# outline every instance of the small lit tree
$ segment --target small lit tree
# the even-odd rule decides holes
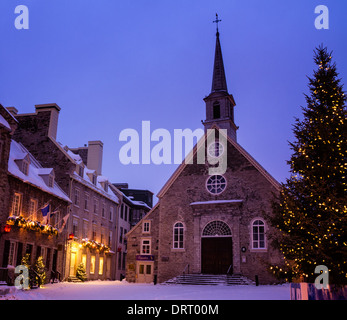
[[[45,266],[43,262],[43,258],[41,255],[37,260],[33,268],[36,273],[35,276],[35,282],[37,286],[40,286],[44,284],[46,279]]]
[[[29,277],[29,288],[32,288],[34,284],[34,275],[32,267],[30,263],[30,255],[31,254],[27,253],[22,257],[21,264],[24,265],[26,268],[27,266]]]
[[[85,264],[81,262],[78,266],[76,272],[76,277],[82,281],[83,282],[87,280],[86,270],[84,265]]]

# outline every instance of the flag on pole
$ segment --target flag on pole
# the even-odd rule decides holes
[[[60,234],[61,233],[67,222],[68,218],[70,214],[69,212],[68,214],[64,216],[62,220],[63,220],[63,222],[61,228],[59,230]]]
[[[48,221],[50,225],[51,224],[51,220],[55,215],[57,216],[55,217],[59,217],[59,215],[60,211],[57,209],[56,209],[52,212],[50,212]],[[55,221],[58,219],[56,218],[55,218],[54,222]]]
[[[47,224],[48,220],[48,214],[50,211],[50,206],[51,205],[47,204],[45,206],[41,208],[41,210],[43,218],[43,223],[46,224]]]
[[[59,214],[60,211],[56,209],[56,210],[50,213],[50,218],[52,218],[55,214]]]

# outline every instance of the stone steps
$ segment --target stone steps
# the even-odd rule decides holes
[[[199,274],[183,274],[185,275],[180,275],[163,283],[168,284],[172,284],[195,285],[223,285],[227,286],[238,285],[254,285],[255,283],[249,279],[243,276],[238,274],[228,275],[221,275]]]
[[[68,282],[82,282],[80,279],[74,276],[69,276],[67,279]]]

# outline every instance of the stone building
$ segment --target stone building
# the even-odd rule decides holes
[[[9,211],[9,194],[8,175],[8,163],[10,151],[11,143],[11,138],[13,133],[17,126],[17,122],[11,114],[0,104],[0,237],[4,230],[3,229],[7,219]]]
[[[112,188],[119,198],[119,209],[116,229],[117,231],[117,250],[116,254],[117,264],[116,279],[121,280],[125,277],[127,256],[127,243],[126,234],[136,223],[140,221],[143,216],[151,210],[148,204],[141,200],[147,200],[151,205],[152,201],[152,197],[153,193],[147,190],[132,189],[128,189],[128,184],[121,184],[113,183],[110,187]],[[140,197],[136,197],[139,193]]]
[[[129,207],[129,213],[127,217],[130,223],[130,227],[129,230],[135,226],[151,209],[153,205],[153,192],[148,190],[136,189],[130,189],[127,183],[113,183],[114,186],[120,191],[123,196],[124,204]]]
[[[50,168],[43,168],[40,164],[21,143],[14,141],[11,136],[17,127],[17,121],[0,105],[0,121],[9,130],[7,134],[2,134],[0,142],[1,146],[1,187],[1,199],[7,201],[1,205],[1,226],[6,226],[6,231],[0,239],[0,266],[5,269],[9,269],[13,282],[13,268],[21,264],[22,258],[25,254],[30,254],[30,264],[34,265],[38,257],[42,255],[46,270],[47,282],[53,276],[59,278],[63,274],[64,258],[64,241],[62,236],[63,218],[68,215],[71,201],[55,181],[54,169]]]
[[[116,275],[116,223],[119,200],[117,196],[109,186],[108,179],[102,175],[102,161],[103,143],[99,141],[90,141],[87,146],[80,148],[69,148],[56,141],[60,108],[57,104],[35,105],[35,113],[25,114],[18,114],[17,110],[12,109],[12,114],[18,122],[18,127],[14,134],[14,138],[19,140],[43,166],[53,168],[55,173],[55,179],[72,201],[70,213],[65,229],[66,263],[64,274],[64,279],[74,279],[77,267],[82,262],[86,268],[88,280],[101,279],[115,279]]]
[[[271,201],[279,189],[279,183],[249,154],[237,143],[237,128],[234,118],[235,99],[228,91],[218,30],[217,30],[212,86],[211,94],[204,98],[206,106],[205,134],[163,187],[158,195],[158,204],[127,234],[128,242],[128,256],[126,277],[128,281],[145,282],[152,282],[155,275],[160,283],[184,273],[205,274],[240,274],[253,280],[258,276],[260,283],[271,283],[276,281],[268,271],[268,265],[282,262],[282,255],[272,247],[269,239],[275,230],[268,222],[266,217],[272,214]]]
[[[127,233],[127,253],[126,276],[127,281],[131,282],[150,283],[154,281],[154,275],[159,275],[158,265],[159,255],[158,250],[159,252],[159,203],[157,203],[148,214],[144,216],[142,220],[133,228]],[[166,256],[161,258],[165,260]]]

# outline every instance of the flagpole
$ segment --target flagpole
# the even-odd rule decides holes
[[[27,217],[29,218],[27,219],[31,219],[34,214],[36,215],[36,220],[38,220],[37,216],[37,212],[38,214],[41,210],[42,209],[46,207],[51,201],[50,199],[49,202],[45,203],[45,205],[40,208],[37,209],[35,213],[33,213]]]
[[[49,223],[52,215],[57,213],[58,211],[59,213],[58,209],[59,209],[61,205],[60,205],[57,207],[52,211],[50,209],[49,213],[49,217],[48,221]]]
[[[60,212],[60,210],[57,210],[62,206],[60,205],[50,214],[52,215],[58,213],[56,212]],[[54,227],[56,228],[62,220],[64,217],[62,218],[58,221],[55,222]]]

